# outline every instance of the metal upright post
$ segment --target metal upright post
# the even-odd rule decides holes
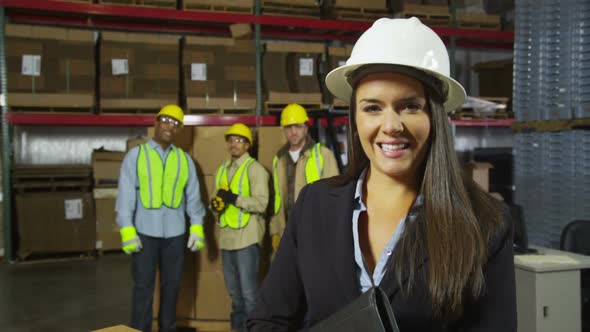
[[[255,35],[256,61],[256,112],[255,114],[258,119],[262,114],[262,63],[261,56],[262,58],[261,28],[260,24],[256,23],[255,26]],[[261,9],[260,0],[255,0],[255,15],[258,16],[261,14]],[[260,122],[257,120],[257,125]]]
[[[2,149],[2,193],[3,211],[4,233],[4,256],[6,262],[11,262],[13,259],[12,245],[11,208],[10,176],[11,145],[10,126],[6,121],[8,109],[7,102],[7,74],[6,63],[5,40],[5,8],[0,6],[0,104],[2,111],[2,140],[3,144]]]
[[[450,69],[451,77],[456,78],[455,76],[456,70],[455,65],[456,67],[456,58],[455,54],[456,50],[456,38],[454,34],[450,37]],[[457,28],[456,11],[456,7],[455,0],[450,0],[451,25],[453,28]]]

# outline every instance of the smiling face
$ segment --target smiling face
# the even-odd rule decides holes
[[[368,75],[358,83],[356,91],[356,105],[355,120],[361,145],[370,162],[371,172],[376,172],[394,178],[417,180],[418,174],[424,163],[427,153],[431,128],[430,117],[424,87],[417,79],[401,74],[388,72]]]
[[[180,129],[182,125],[180,122],[170,117],[163,115],[158,118],[155,124],[155,133],[154,140],[161,146],[165,149],[171,144],[172,144],[176,135]]]

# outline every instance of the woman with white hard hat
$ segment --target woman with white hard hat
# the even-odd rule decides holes
[[[461,85],[450,77],[448,53],[440,38],[416,18],[384,19],[377,20],[358,40],[346,64],[330,72],[326,79],[327,88],[338,98],[350,101],[351,161],[346,174],[306,186],[300,194],[270,270],[260,291],[258,303],[247,324],[250,331],[289,331],[309,328],[336,312],[375,285],[383,289],[392,306],[400,331],[516,331],[516,310],[514,268],[511,227],[500,203],[479,188],[472,179],[463,175],[455,152],[447,114],[464,103],[465,92]]]

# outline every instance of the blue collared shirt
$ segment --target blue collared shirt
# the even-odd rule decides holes
[[[363,201],[362,192],[363,184],[366,178],[367,171],[365,169],[357,181],[355,196],[355,206],[353,212],[352,220],[354,247],[354,251],[359,289],[364,293],[372,287],[379,285],[391,263],[390,258],[396,245],[404,231],[406,217],[401,219],[397,228],[380,255],[374,269],[372,276],[368,273],[360,246],[359,237],[359,217],[362,212],[366,213],[367,209]],[[411,223],[416,218],[415,214],[416,208],[423,204],[423,196],[419,195],[411,209],[407,217]]]
[[[118,194],[116,202],[117,222],[120,227],[135,226],[137,231],[142,234],[154,237],[167,238],[178,236],[185,233],[185,210],[190,219],[190,224],[203,224],[205,209],[201,201],[198,180],[194,163],[189,155],[185,153],[189,161],[189,174],[181,205],[176,209],[169,208],[163,205],[160,209],[146,209],[142,204],[139,198],[139,184],[137,174],[137,163],[139,152],[139,145],[130,150],[124,158],[121,168],[118,187]],[[165,150],[152,139],[148,143],[160,156],[163,161],[174,146],[172,144]]]

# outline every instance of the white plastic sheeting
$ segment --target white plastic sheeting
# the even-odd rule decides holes
[[[126,140],[139,136],[146,136],[148,128],[142,127],[73,127],[17,126],[14,132],[14,163],[18,165],[45,165],[68,164],[91,164],[91,154],[94,149],[103,148],[114,151],[126,151]]]

